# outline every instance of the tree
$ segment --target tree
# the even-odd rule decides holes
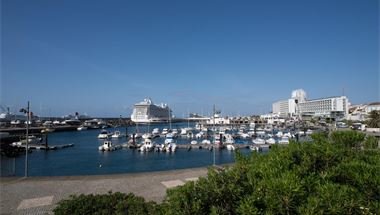
[[[367,123],[369,127],[374,128],[380,128],[380,111],[378,110],[375,110],[371,111],[369,115],[369,119]]]

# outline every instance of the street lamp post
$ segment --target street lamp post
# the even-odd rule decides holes
[[[213,138],[214,142],[213,149],[213,166],[216,166],[215,159],[216,148],[215,145],[216,147],[215,137],[216,133],[215,135],[215,104],[213,107]]]
[[[28,177],[28,144],[29,140],[28,139],[29,133],[29,129],[30,113],[30,103],[28,100],[27,107],[26,111],[24,108],[23,108],[19,111],[24,113],[27,114],[26,129],[26,148],[25,152],[26,150],[25,159],[25,178]]]

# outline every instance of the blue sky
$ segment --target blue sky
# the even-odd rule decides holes
[[[300,88],[305,89],[310,99],[338,95],[345,93],[353,104],[379,101],[379,0],[353,0],[225,1],[221,0],[167,1],[101,1],[1,0],[1,104],[15,110],[26,104],[29,99],[36,114],[63,116],[76,111],[94,116],[126,116],[130,114],[133,104],[149,96],[157,103],[165,102],[170,105],[177,116],[182,116],[188,112],[211,113],[213,103],[226,115],[259,114],[269,112],[273,101],[289,98],[292,90]]]

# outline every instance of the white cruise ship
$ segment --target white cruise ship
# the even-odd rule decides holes
[[[170,120],[171,116],[171,111],[167,104],[165,104],[155,105],[150,98],[148,98],[143,101],[135,104],[134,107],[133,112],[131,116],[131,120],[136,123],[148,123],[163,122],[167,122]]]

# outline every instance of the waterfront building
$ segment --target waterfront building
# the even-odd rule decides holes
[[[168,122],[172,116],[171,117],[172,112],[170,108],[169,108],[167,104],[162,104],[158,105],[154,104],[150,98],[147,98],[143,101],[135,104],[134,107],[133,112],[131,116],[131,120],[136,123],[143,123]]]
[[[357,121],[363,121],[367,120],[369,115],[371,111],[380,111],[380,102],[374,102],[367,104],[352,105],[349,109],[349,113],[347,117],[348,120]]]
[[[217,111],[213,116],[214,117],[209,118],[206,122],[206,124],[211,125],[213,124],[218,125],[227,125],[231,124],[231,121],[229,117],[221,117],[221,111]]]
[[[264,120],[267,124],[278,124],[285,123],[285,119],[278,114],[272,113],[268,113],[270,114],[266,114],[260,115],[260,119]]]
[[[295,100],[293,99],[286,99],[288,100],[283,100],[273,103],[272,108],[272,112],[280,117],[291,117],[295,115],[296,111],[296,107]]]
[[[308,100],[305,91],[301,89],[293,90],[291,99],[274,102],[272,106],[273,113],[278,115],[282,117],[296,117],[301,118],[302,116],[315,117],[340,118],[343,118],[347,116],[348,112],[348,106],[349,104],[347,96],[338,96],[316,99]]]

